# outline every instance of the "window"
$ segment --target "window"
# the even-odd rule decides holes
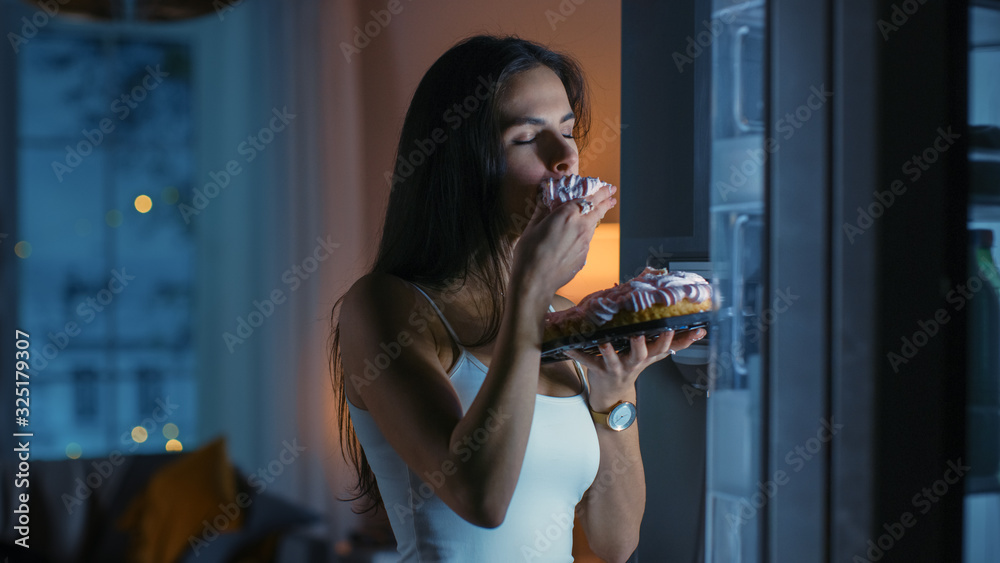
[[[132,429],[145,423],[149,437],[138,447],[128,442],[131,451],[163,451],[167,440],[157,428],[168,421],[180,427],[180,440],[193,433],[195,421],[194,349],[191,335],[195,240],[175,205],[188,195],[194,175],[191,52],[187,43],[130,35],[101,26],[57,29],[54,23],[21,46],[18,56],[19,89],[18,160],[18,225],[16,251],[20,259],[19,320],[32,333],[33,456],[59,458],[81,450],[83,457],[98,457],[121,447]]]
[[[74,401],[76,422],[82,424],[92,423],[96,420],[98,411],[97,374],[95,370],[84,368],[78,368],[73,371],[73,379]]]

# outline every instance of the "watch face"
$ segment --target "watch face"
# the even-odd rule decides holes
[[[633,404],[626,402],[618,405],[609,413],[608,420],[608,425],[615,430],[623,430],[632,425],[636,417],[636,409]]]

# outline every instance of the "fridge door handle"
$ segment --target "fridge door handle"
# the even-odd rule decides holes
[[[745,104],[743,92],[743,45],[750,33],[750,26],[743,25],[738,28],[735,33],[736,37],[733,45],[734,61],[734,79],[733,86],[734,90],[733,104],[734,120],[738,129],[743,132],[749,132],[753,129],[750,124],[750,120],[746,117],[744,108]]]
[[[751,218],[748,214],[741,214],[736,218],[733,229],[732,287],[734,304],[732,309],[733,313],[732,318],[733,326],[732,330],[733,338],[733,343],[740,343],[740,346],[733,346],[728,352],[733,355],[733,368],[736,375],[745,376],[748,372],[744,356],[743,338],[744,334],[744,303],[745,293],[744,288],[745,282],[743,269],[745,236],[746,228],[750,222]],[[739,386],[738,381],[733,381],[734,386]]]

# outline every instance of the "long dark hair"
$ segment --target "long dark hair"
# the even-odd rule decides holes
[[[511,235],[519,218],[505,214],[500,186],[506,171],[499,104],[512,76],[542,66],[550,68],[562,81],[575,116],[574,135],[582,149],[589,129],[590,119],[588,95],[581,68],[573,58],[517,37],[474,36],[458,43],[438,59],[425,74],[414,93],[402,129],[391,176],[387,173],[390,195],[377,256],[369,271],[390,274],[437,291],[446,291],[473,279],[492,290],[477,307],[487,321],[479,340],[462,345],[476,346],[490,342],[497,336],[502,316],[513,242]],[[359,473],[352,500],[368,499],[366,511],[382,504],[374,475],[351,425],[343,383],[338,310],[343,298],[339,298],[331,314],[331,362],[333,386],[338,398],[338,413],[343,453]]]

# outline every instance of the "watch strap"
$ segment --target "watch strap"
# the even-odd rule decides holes
[[[610,413],[603,413],[591,410],[591,415],[594,422],[601,425],[605,426],[609,426],[608,421]]]

